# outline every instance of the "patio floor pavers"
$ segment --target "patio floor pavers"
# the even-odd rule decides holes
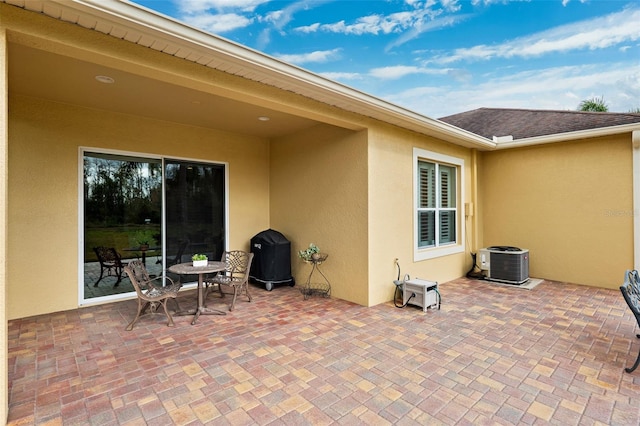
[[[204,316],[192,327],[190,317],[174,317],[175,327],[167,327],[164,315],[144,316],[130,333],[124,330],[136,311],[136,302],[131,300],[9,321],[8,333],[9,399],[9,425],[34,424],[79,424],[114,425],[165,424],[195,425],[199,424],[314,425],[345,424],[613,424],[640,424],[640,369],[630,375],[622,370],[635,360],[640,342],[634,320],[619,291],[546,281],[529,291],[463,278],[441,285],[442,308],[424,313],[420,307],[397,309],[391,302],[368,308],[333,298],[312,297],[305,301],[296,287],[276,287],[271,293],[252,285],[253,303],[239,298],[235,310],[224,316]],[[181,290],[180,306],[195,305],[195,290]],[[208,305],[225,309],[226,299],[210,298]]]

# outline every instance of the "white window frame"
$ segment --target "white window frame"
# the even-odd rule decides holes
[[[465,251],[464,240],[465,242],[464,217],[464,202],[465,198],[464,189],[465,175],[464,177],[465,163],[464,159],[418,148],[413,148],[413,155],[414,200],[413,214],[414,230],[413,236],[414,261],[418,261],[440,257],[463,252]],[[419,170],[418,161],[425,161],[450,166],[454,166],[457,174],[456,179],[456,242],[439,246],[423,248],[419,247],[419,228],[418,213],[420,205],[419,192],[420,187],[419,180]]]

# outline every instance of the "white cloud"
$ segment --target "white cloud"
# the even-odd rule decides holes
[[[197,14],[212,10],[218,11],[229,10],[234,10],[246,12],[252,12],[258,5],[269,2],[271,0],[174,0],[181,13],[188,14]]]
[[[415,66],[390,66],[386,67],[375,68],[370,70],[369,74],[374,77],[382,79],[398,79],[406,76],[410,74],[415,74],[419,72],[419,68]]]
[[[358,35],[371,34],[375,35],[399,33],[412,28],[418,28],[432,20],[439,15],[443,13],[443,9],[433,8],[437,4],[433,1],[422,2],[412,1],[406,1],[406,3],[414,8],[413,10],[393,13],[387,15],[375,14],[366,15],[358,18],[352,23],[348,23],[344,20],[326,24],[315,23],[307,26],[302,26],[295,29],[295,31],[307,33],[321,31],[350,35]],[[454,6],[458,2],[447,0],[442,2],[444,6],[453,10],[457,10]]]
[[[179,19],[191,25],[209,32],[216,33],[223,33],[246,27],[254,22],[254,18],[246,15],[250,13],[258,6],[271,0],[174,0],[178,9],[180,14]]]
[[[640,107],[640,71],[634,62],[557,67],[518,73],[512,75],[490,79],[482,83],[458,88],[451,86],[430,86],[418,87],[384,97],[390,101],[426,115],[437,118],[482,107],[525,108],[567,110],[575,110],[581,100],[596,96],[604,98],[612,112],[625,112]]]
[[[565,6],[569,3],[570,3],[571,0],[562,0],[562,5]],[[585,3],[589,0],[579,0],[580,3]]]
[[[422,34],[430,31],[434,31],[442,28],[455,25],[469,18],[472,15],[459,15],[457,16],[449,16],[442,18],[433,20],[426,22],[422,22],[403,34],[396,40],[386,46],[385,51],[388,51],[418,37]]]
[[[467,83],[471,82],[473,77],[471,72],[465,69],[452,69],[448,70],[447,75],[448,75],[456,81],[462,83]]]
[[[341,49],[339,48],[330,50],[318,51],[300,54],[274,54],[275,57],[283,61],[294,64],[315,63],[322,63],[327,62],[332,60],[336,60],[339,58]]]
[[[473,6],[482,5],[489,6],[495,4],[506,4],[512,2],[525,2],[538,1],[536,0],[472,0],[471,3]],[[565,1],[570,1],[568,0],[562,0]]]
[[[318,74],[330,80],[352,81],[357,80],[362,80],[363,76],[358,73],[336,72],[324,72]]]
[[[399,79],[408,75],[417,74],[446,74],[450,71],[446,69],[432,69],[413,66],[404,66],[400,65],[398,66],[390,66],[371,69],[369,73],[370,76],[381,79]]]
[[[277,31],[282,31],[282,28],[290,22],[293,18],[293,16],[297,11],[305,9],[308,7],[308,2],[304,0],[299,2],[291,4],[283,9],[275,10],[269,12],[263,17],[257,18],[261,21],[271,25]],[[264,28],[261,33],[257,41],[257,47],[260,49],[264,49],[271,40],[270,36],[271,28]]]
[[[300,0],[302,1],[295,2],[280,10],[271,11],[265,16],[264,21],[273,24],[276,29],[280,30],[292,20],[295,13],[300,11],[309,9],[320,5],[330,0],[317,0],[313,1],[305,0]]]
[[[222,33],[245,27],[251,24],[252,19],[233,13],[229,13],[227,14],[219,14],[213,15],[209,14],[205,14],[183,17],[182,20],[191,25],[202,29],[212,33]]]
[[[441,3],[444,9],[450,12],[456,12],[458,11],[462,8],[459,4],[458,0],[441,0]]]
[[[605,16],[561,26],[525,37],[518,38],[505,43],[491,46],[485,45],[479,45],[468,48],[457,49],[454,54],[435,59],[440,63],[450,63],[463,60],[468,61],[486,60],[498,57],[506,58],[517,57],[529,58],[551,53],[564,52],[572,50],[589,49],[593,50],[607,48],[618,44],[632,42],[640,39],[640,9],[629,9]]]
[[[302,0],[289,4],[282,9],[268,11],[264,16],[254,13],[257,7],[273,0],[173,0],[176,4],[180,14],[179,19],[199,28],[217,33],[230,31],[246,27],[255,22],[260,22],[269,26],[263,28],[258,41],[260,48],[264,47],[270,40],[269,32],[273,30],[280,31],[292,20],[296,12],[312,8],[335,0]]]
[[[413,8],[412,10],[393,13],[387,15],[373,14],[360,17],[348,24],[344,19],[333,23],[322,24],[317,22],[310,25],[297,27],[294,31],[304,33],[325,32],[348,35],[377,35],[402,34],[397,40],[387,45],[385,52],[418,37],[423,33],[454,25],[466,19],[471,15],[450,15],[437,19],[446,12],[453,13],[459,11],[461,7],[457,0],[441,0],[439,4],[434,0],[422,1],[405,0],[405,3]]]
[[[320,27],[320,23],[314,23],[314,24],[307,26],[298,27],[294,30],[296,31],[304,33],[313,33],[318,31]]]
[[[327,32],[351,35],[376,34],[382,33],[386,34],[403,29],[403,23],[380,15],[370,15],[364,17],[358,18],[354,24],[346,24],[344,20],[335,23],[318,25],[314,28]],[[312,26],[303,27],[302,31],[307,32],[315,26],[311,25]]]

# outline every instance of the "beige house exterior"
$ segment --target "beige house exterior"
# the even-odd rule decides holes
[[[406,273],[444,283],[464,275],[471,267],[471,254],[486,245],[507,244],[529,248],[531,255],[530,276],[609,288],[618,288],[625,269],[640,267],[640,123],[505,142],[486,138],[402,108],[127,3],[110,0],[7,0],[0,2],[0,103],[3,119],[0,124],[0,176],[0,230],[0,321],[0,352],[6,357],[1,369],[4,418],[7,399],[7,322],[13,319],[82,307],[80,257],[82,189],[79,180],[83,149],[208,161],[226,165],[227,183],[227,248],[249,249],[249,238],[267,228],[277,229],[290,238],[294,252],[314,242],[331,256],[324,268],[332,283],[332,296],[369,307],[392,300],[397,258]],[[456,244],[435,250],[416,248],[416,162],[419,157],[454,165],[457,171]],[[292,265],[297,282],[303,282],[309,267],[293,258]],[[115,84],[97,82],[95,76],[111,76]]]
[[[638,152],[632,143],[631,134],[577,140],[549,145],[539,145],[485,153],[481,164],[478,183],[483,215],[482,229],[484,242],[490,245],[505,240],[529,249],[532,276],[599,287],[616,288],[620,285],[624,271],[638,265],[638,261],[634,257],[634,225],[640,210],[633,203],[634,180],[632,154]]]

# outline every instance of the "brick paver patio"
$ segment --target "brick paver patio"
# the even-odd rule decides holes
[[[239,300],[234,311],[225,316],[204,316],[192,327],[190,317],[175,317],[176,326],[169,328],[163,315],[143,317],[131,332],[123,330],[135,313],[136,302],[131,300],[11,321],[9,325],[9,424],[88,425],[308,425],[543,424],[568,425],[640,425],[640,369],[630,375],[622,370],[633,363],[640,347],[636,324],[619,291],[545,281],[531,291],[464,279],[442,284],[442,309],[424,312],[418,307],[395,308],[392,303],[367,308],[339,300],[315,297],[305,301],[296,287],[277,287],[270,293],[252,285],[253,303]],[[180,294],[181,305],[196,304],[193,289]],[[211,298],[209,306],[223,307],[223,300]]]

